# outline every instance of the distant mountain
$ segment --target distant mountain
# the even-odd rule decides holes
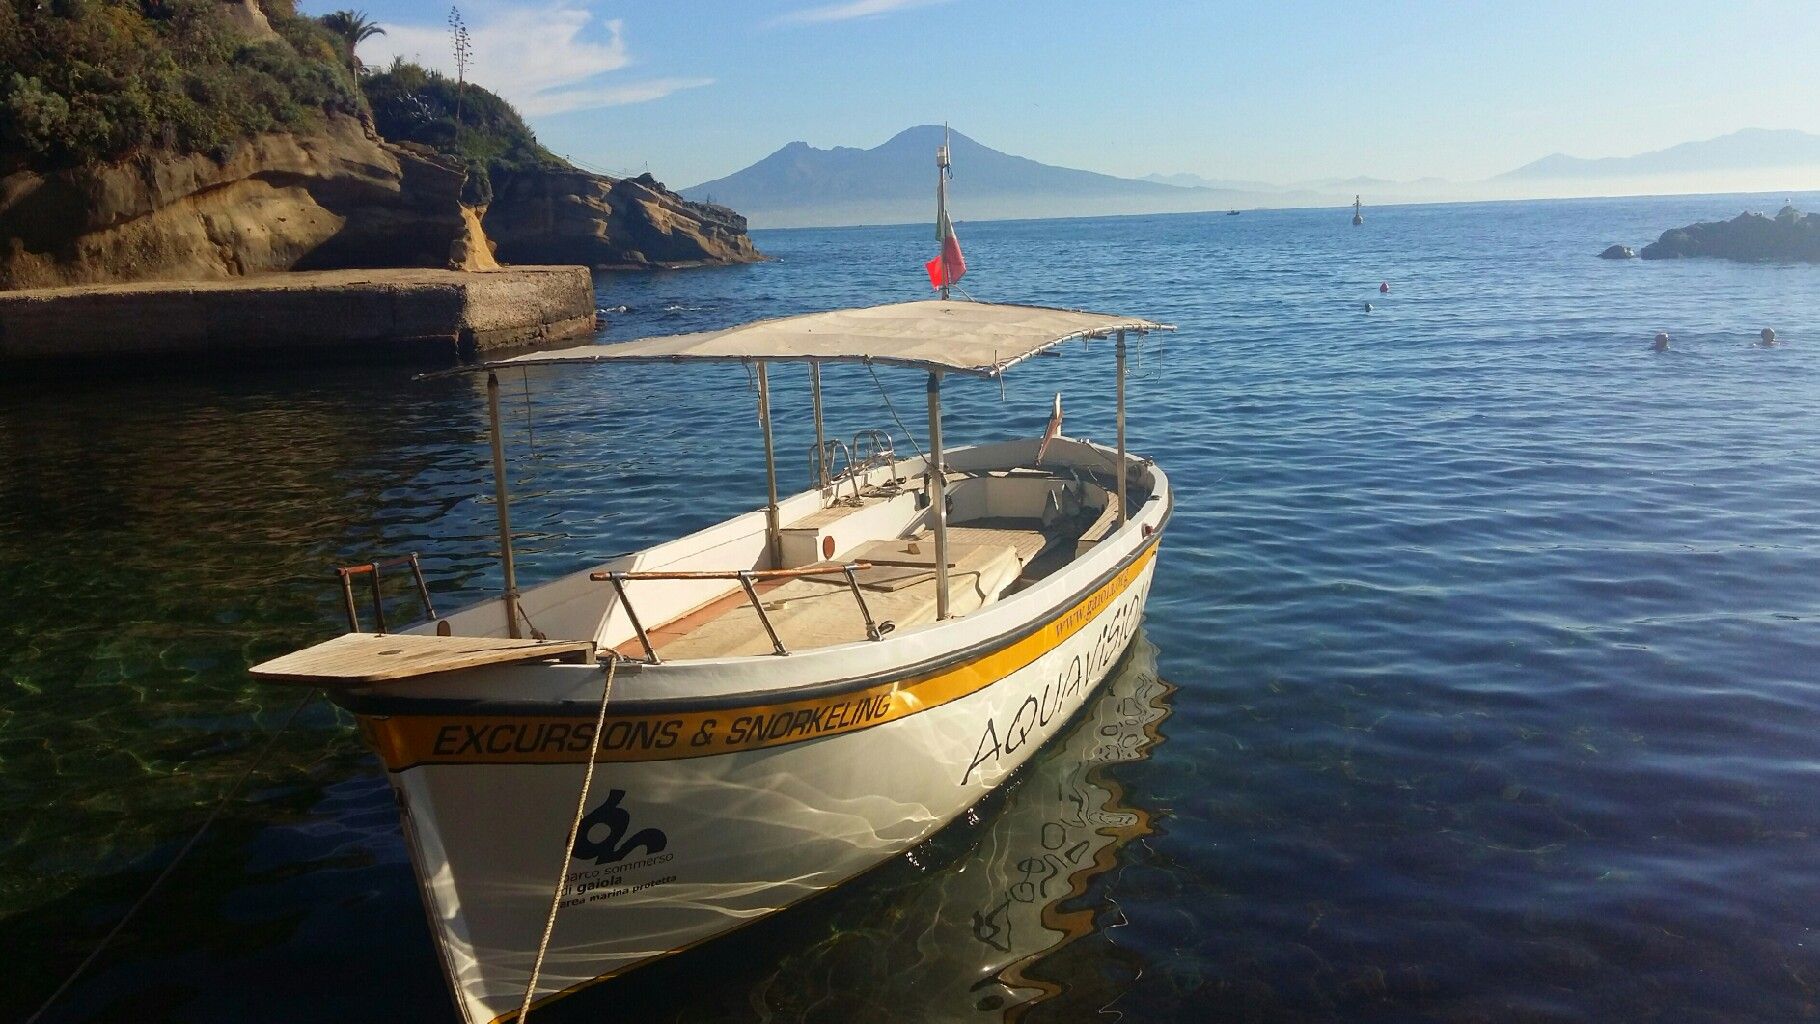
[[[1749,128],[1711,139],[1680,144],[1666,149],[1632,156],[1586,159],[1555,153],[1496,177],[1497,181],[1578,178],[1626,178],[1820,166],[1820,136],[1802,131]]]
[[[1299,180],[1281,184],[1204,177],[1193,173],[1152,174],[1136,179],[1049,165],[989,148],[958,132],[952,136],[954,177],[952,210],[957,219],[1007,219],[1350,205],[1355,194],[1372,205],[1606,195],[1775,191],[1809,187],[1820,175],[1820,135],[1794,130],[1745,129],[1728,135],[1634,156],[1590,159],[1555,154],[1495,177],[1477,181],[1452,181],[1431,177],[1400,181],[1361,176]],[[934,154],[943,137],[941,126],[911,127],[871,150],[843,147],[823,150],[796,141],[735,174],[681,190],[684,198],[727,205],[744,213],[755,227],[812,226],[928,222],[933,219]]]
[[[1280,186],[1261,181],[1226,179],[1210,179],[1191,173],[1161,174],[1153,173],[1142,176],[1141,180],[1188,188],[1223,189],[1249,191],[1277,191]]]
[[[685,198],[727,205],[744,213],[756,227],[803,226],[929,221],[934,217],[935,153],[943,138],[942,126],[926,125],[906,129],[877,147],[820,149],[795,141],[739,172],[681,190]],[[1185,187],[1050,165],[994,150],[958,132],[952,134],[953,212],[957,218],[990,219],[1197,211],[1245,205],[1250,197],[1238,190]]]

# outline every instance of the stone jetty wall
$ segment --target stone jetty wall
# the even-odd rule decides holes
[[[590,335],[596,327],[595,296],[589,270],[575,266],[546,266],[483,271],[413,269],[294,272],[217,281],[97,285],[0,292],[0,367],[82,361],[139,365],[168,359],[183,366],[199,362],[244,365],[288,363],[324,356],[386,362],[451,363],[489,350]]]

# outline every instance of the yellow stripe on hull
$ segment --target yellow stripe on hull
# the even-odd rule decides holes
[[[790,702],[665,715],[610,715],[598,743],[593,722],[578,716],[514,715],[359,715],[360,727],[389,770],[396,772],[422,765],[578,764],[592,758],[603,763],[679,760],[776,747],[878,726],[966,697],[1033,663],[1081,630],[1137,580],[1155,557],[1157,546],[1153,541],[1115,575],[1043,628],[959,666],[832,695]]]

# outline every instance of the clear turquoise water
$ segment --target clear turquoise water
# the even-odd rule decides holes
[[[966,894],[984,869],[1010,893],[1046,780],[1075,777],[1085,747],[1060,746],[986,819],[820,903],[596,993],[554,1020],[946,1020],[1571,1021],[1792,1021],[1820,1016],[1820,618],[1819,267],[1603,262],[1592,254],[1690,221],[1781,205],[1780,195],[1375,209],[1356,231],[1338,210],[961,225],[974,296],[1141,312],[1182,326],[1133,363],[1132,443],[1168,469],[1180,495],[1147,617],[1157,673],[1179,688],[1149,756],[1094,768],[1122,807],[1150,823],[1077,887],[1043,897],[1087,925],[1023,965],[1045,997],[1009,1003],[979,988]],[[334,633],[339,614],[328,566],[416,549],[445,608],[495,587],[482,408],[474,382],[329,366],[239,377],[0,384],[0,915],[10,951],[0,1017],[28,1014],[157,872],[296,699],[249,684],[246,664]],[[51,1021],[452,1020],[383,779],[340,715],[320,703],[306,710],[210,838]],[[535,580],[720,519],[760,501],[762,472],[747,383],[738,369],[612,368],[507,380],[522,577]],[[761,315],[915,297],[930,232],[920,227],[760,233],[765,266],[599,279],[609,339],[710,327]],[[1065,392],[1070,433],[1111,437],[1111,353],[1074,346],[996,384],[952,384],[946,430],[958,442],[1039,431],[1053,391]],[[844,432],[888,421],[864,371],[828,371],[832,419]],[[776,384],[786,474],[803,479],[809,433],[805,382],[786,370]],[[880,371],[899,413],[918,426],[921,377]],[[1674,352],[1648,351],[1655,330],[1674,335]],[[1751,347],[1764,325],[1789,344]]]

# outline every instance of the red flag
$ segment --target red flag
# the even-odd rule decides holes
[[[966,264],[958,240],[950,230],[942,245],[942,253],[926,263],[925,268],[930,278],[932,288],[936,289],[956,283],[966,272]]]
[[[938,175],[936,236],[941,245],[941,254],[924,264],[933,289],[940,290],[959,281],[966,272],[966,266],[954,228],[946,207],[946,180],[950,173],[948,147],[945,140],[937,155]]]

